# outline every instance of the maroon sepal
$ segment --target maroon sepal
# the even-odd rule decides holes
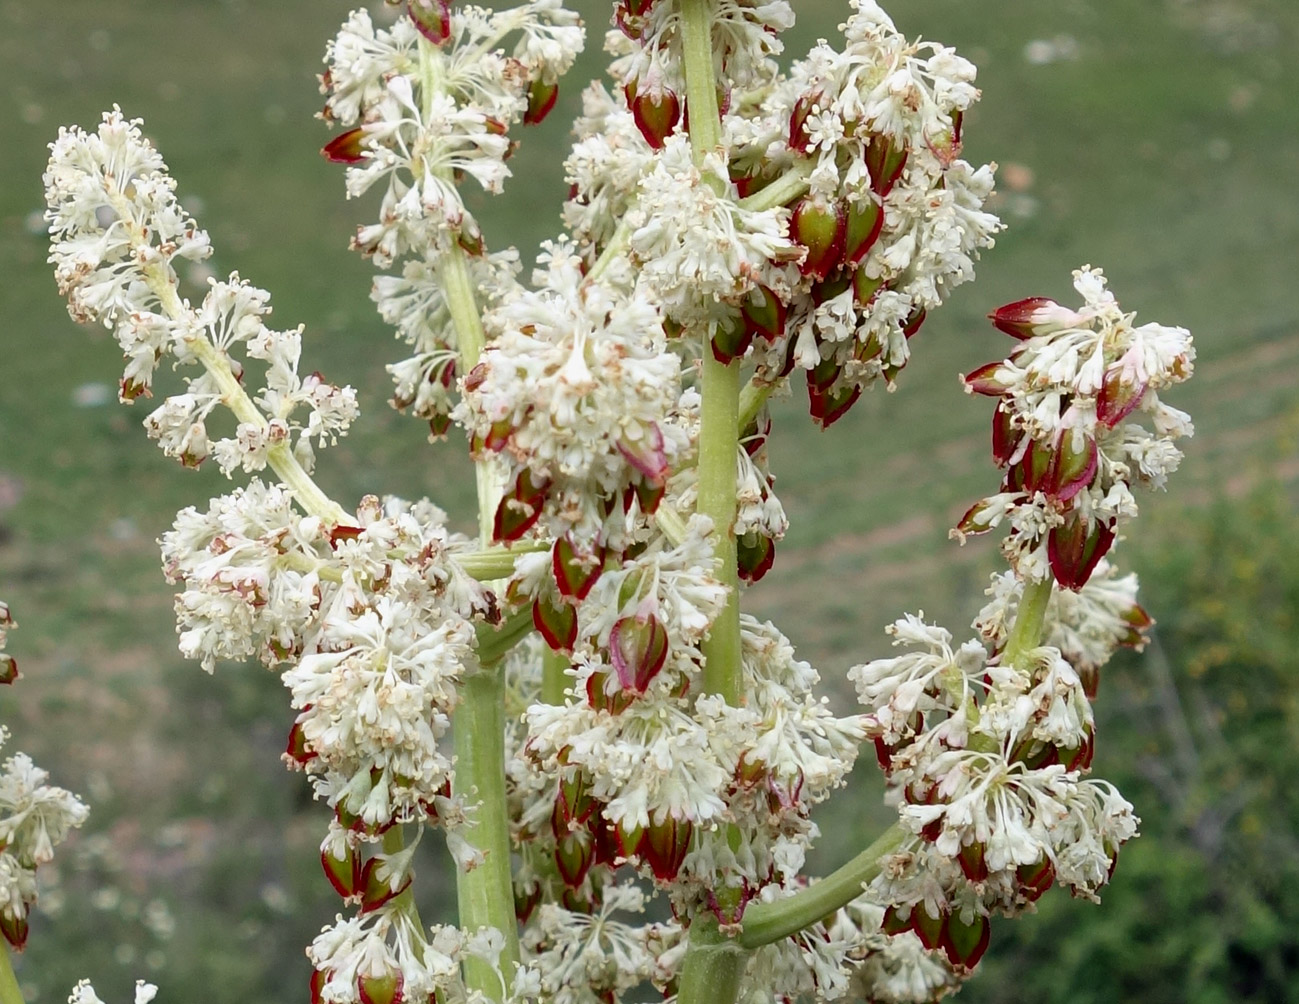
[[[871,179],[871,188],[882,199],[887,196],[900,177],[905,167],[908,156],[907,148],[896,148],[887,136],[874,135],[867,146],[865,160]]]
[[[533,623],[551,649],[558,652],[572,652],[578,636],[578,622],[576,608],[568,603],[555,603],[548,596],[542,595],[535,600],[532,607],[532,617]]]
[[[807,153],[810,143],[810,138],[806,129],[806,121],[813,108],[825,97],[820,90],[801,96],[796,103],[790,116],[788,144],[790,148],[800,153]]]
[[[669,641],[667,631],[652,613],[619,619],[611,629],[609,644],[611,662],[623,689],[642,694],[664,666],[669,650]]]
[[[6,913],[0,913],[0,932],[13,948],[19,952],[23,951],[29,935],[29,925],[25,916],[15,918]]]
[[[956,532],[964,536],[978,535],[987,532],[991,528],[990,524],[984,521],[983,517],[989,506],[988,499],[982,499],[969,508],[957,523],[955,528]]]
[[[360,1004],[404,1004],[405,998],[403,993],[404,979],[403,974],[399,971],[389,971],[380,976],[358,975],[357,985]]]
[[[751,584],[761,580],[774,564],[775,543],[768,537],[755,531],[742,536],[737,542],[737,554],[738,574],[740,579]]]
[[[906,338],[910,339],[920,329],[927,317],[927,310],[923,307],[918,307],[912,311],[902,324],[902,330]]]
[[[569,823],[584,824],[591,818],[598,803],[590,794],[590,787],[580,769],[572,778],[561,778],[556,800],[556,811],[559,815],[558,822],[552,824],[556,826],[555,835],[558,837],[569,830]]]
[[[787,305],[773,292],[763,285],[756,285],[741,307],[742,314],[751,331],[772,343],[783,334],[787,316]]]
[[[408,0],[407,8],[408,14],[421,34],[429,41],[440,46],[451,36],[451,7],[450,0]]]
[[[586,598],[603,571],[605,548],[599,545],[593,553],[580,552],[573,541],[570,533],[555,542],[552,551],[552,571],[561,595],[580,601]]]
[[[827,428],[848,412],[862,394],[862,387],[858,384],[833,394],[825,393],[809,387],[810,414],[814,421],[823,429]]]
[[[392,889],[389,882],[378,879],[377,874],[380,858],[371,858],[364,866],[361,872],[359,887],[361,894],[360,914],[370,913],[378,909],[406,890],[411,884],[413,876],[408,874],[397,889]]]
[[[692,822],[680,821],[669,815],[662,823],[652,823],[645,831],[638,851],[652,869],[656,878],[662,881],[672,881],[678,873],[690,848],[693,832]]]
[[[715,360],[726,366],[745,355],[753,341],[754,333],[747,324],[743,314],[736,314],[719,323],[710,341],[711,351]]]
[[[1037,863],[1017,866],[1016,875],[1019,886],[1018,893],[1030,902],[1034,902],[1054,884],[1055,876],[1054,864],[1044,855]]]
[[[1075,512],[1070,512],[1064,524],[1052,528],[1048,538],[1048,556],[1051,569],[1057,581],[1062,588],[1078,591],[1085,585],[1100,559],[1107,553],[1114,541],[1113,529],[1099,522],[1089,530],[1086,521]]]
[[[559,87],[558,82],[546,83],[539,79],[531,82],[528,92],[528,105],[523,118],[524,123],[530,125],[538,124],[544,120],[556,104]]]
[[[799,267],[801,272],[818,280],[824,279],[842,260],[846,232],[847,214],[842,204],[826,205],[811,199],[803,199],[795,206],[791,222],[791,237],[808,251]]]
[[[637,441],[629,443],[621,439],[616,444],[618,450],[630,464],[655,486],[662,485],[668,473],[668,463],[662,433],[657,423],[651,423],[648,428],[648,432]]]
[[[313,969],[309,982],[310,998],[310,1004],[322,1004],[323,1000],[323,990],[327,980],[327,973],[323,970]]]
[[[987,316],[997,329],[1019,340],[1025,340],[1034,336],[1033,319],[1036,313],[1041,309],[1058,306],[1057,302],[1045,297],[1031,297],[999,307]]]
[[[942,935],[941,946],[952,966],[973,969],[985,953],[990,941],[990,923],[988,917],[976,914],[971,924],[966,925],[956,914],[947,916]]]
[[[998,397],[1004,394],[1009,388],[1009,383],[997,377],[997,371],[1004,366],[1004,360],[998,360],[984,365],[965,375],[961,379],[967,392],[994,397]]]
[[[119,382],[119,400],[123,403],[131,403],[143,396],[147,398],[152,396],[151,387],[146,383],[138,382],[132,379],[124,378]]]
[[[845,264],[855,266],[861,262],[879,238],[884,224],[884,215],[882,205],[871,198],[864,207],[848,206],[845,242]]]
[[[890,905],[886,910],[879,929],[884,933],[893,936],[912,930],[911,916],[901,917],[896,905]]]
[[[332,549],[336,549],[340,541],[345,540],[355,540],[364,532],[363,528],[339,524],[331,528],[329,534],[329,542]]]
[[[1013,413],[999,402],[993,413],[992,426],[992,455],[997,466],[1002,467],[1009,463],[1019,446],[1022,435],[1021,430],[1016,429],[1013,424]]]
[[[1082,434],[1082,449],[1074,449],[1073,444],[1075,437],[1073,430],[1065,427],[1053,452],[1053,457],[1042,487],[1048,496],[1058,501],[1069,501],[1092,481],[1096,473],[1098,465],[1098,444],[1093,436]]]
[[[1140,403],[1148,387],[1148,380],[1135,381],[1130,379],[1131,374],[1121,361],[1112,365],[1105,371],[1096,404],[1097,419],[1108,428],[1113,428],[1133,411]]]
[[[638,502],[643,513],[654,515],[666,492],[666,482],[655,483],[642,479],[634,483],[632,490]]]
[[[681,104],[677,95],[666,87],[657,99],[650,94],[638,94],[634,82],[625,88],[627,102],[638,130],[653,149],[659,150],[664,148],[666,141],[681,118]]]
[[[1088,726],[1083,740],[1078,747],[1063,747],[1059,749],[1059,760],[1070,771],[1089,768],[1095,752],[1095,731],[1093,726]]]
[[[938,949],[941,945],[945,916],[941,910],[938,917],[931,917],[926,909],[925,904],[921,902],[914,905],[911,911],[911,926],[921,941],[925,948],[931,951]]]
[[[615,686],[610,693],[610,687],[615,681],[615,677],[610,674],[597,672],[590,675],[586,683],[586,691],[589,705],[594,709],[606,711],[615,715],[621,714],[635,699],[634,693]]]
[[[362,866],[354,848],[348,843],[345,857],[341,859],[336,858],[323,848],[321,852],[321,862],[327,879],[340,896],[346,899],[355,895],[361,887]]]
[[[1121,615],[1123,621],[1128,625],[1128,629],[1119,642],[1121,646],[1139,649],[1148,641],[1147,633],[1154,624],[1153,619],[1145,609],[1138,604],[1134,604]]]
[[[532,888],[525,891],[521,890],[516,886],[514,892],[514,905],[516,920],[521,924],[526,924],[542,898],[542,890],[541,885],[538,881]]]
[[[544,480],[539,484],[533,483],[531,471],[524,469],[518,475],[513,490],[502,499],[497,508],[493,524],[493,539],[498,542],[506,542],[520,539],[539,519],[549,482]]]
[[[18,664],[16,659],[7,653],[0,653],[0,685],[8,685],[14,683],[19,677]]]
[[[308,748],[303,735],[302,725],[301,721],[295,721],[290,731],[286,745],[286,755],[297,764],[304,766],[317,757],[317,752]],[[313,705],[307,705],[302,709],[304,713],[310,710]]]
[[[351,164],[359,163],[364,160],[363,135],[363,127],[357,127],[336,136],[322,148],[321,153],[324,157],[334,163]]]
[[[631,858],[637,854],[645,833],[644,827],[633,824],[626,828],[622,825],[613,828],[613,833],[621,856],[625,858]]]
[[[988,878],[989,871],[986,861],[986,850],[984,842],[976,840],[962,846],[958,854],[958,861],[963,872],[968,880],[972,882],[981,882]]]
[[[592,836],[584,829],[576,829],[557,839],[554,857],[562,879],[567,886],[572,887],[580,886],[585,878],[594,860],[594,850]]]

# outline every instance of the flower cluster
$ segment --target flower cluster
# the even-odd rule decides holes
[[[89,810],[73,793],[47,784],[48,773],[37,767],[27,754],[17,753],[6,759],[0,767],[0,935],[17,950],[22,950],[28,938],[28,915],[37,898],[36,876],[38,868],[52,859],[55,846],[63,842],[71,829],[81,827]],[[15,626],[7,604],[0,600],[0,683],[12,684],[18,676],[16,659],[4,651],[7,631]],[[0,747],[9,740],[8,729],[0,726]]]
[[[1075,590],[1084,585],[1115,540],[1119,523],[1136,515],[1135,483],[1161,489],[1183,456],[1173,442],[1194,432],[1189,416],[1161,401],[1159,391],[1190,378],[1195,355],[1189,331],[1152,323],[1136,326],[1108,290],[1102,270],[1086,267],[1074,272],[1074,285],[1085,301],[1077,312],[1045,298],[1030,298],[1002,307],[990,315],[997,327],[1021,342],[1008,359],[986,365],[964,377],[966,390],[999,399],[993,422],[993,455],[1006,472],[1001,492],[977,503],[958,524],[957,534],[981,533],[1007,520],[1012,528],[1004,546],[1007,556],[1019,579],[1040,580],[1052,574],[1063,587]]]
[[[112,328],[127,360],[119,394],[124,403],[151,396],[155,368],[169,354],[179,364],[202,364],[202,374],[186,379],[186,392],[168,397],[144,422],[165,453],[194,468],[213,455],[224,472],[262,470],[276,451],[307,471],[314,462],[313,446],[327,445],[345,433],[357,413],[354,391],[327,384],[319,374],[298,374],[302,330],[274,331],[265,326],[269,295],[233,275],[226,281],[215,281],[198,309],[179,297],[178,260],[202,261],[211,251],[207,238],[174,198],[174,185],[160,156],[141,134],[138,121],[127,121],[117,109],[105,115],[95,135],[76,128],[61,130],[44,177],[51,239],[50,261],[74,319]],[[234,436],[211,440],[206,422],[220,403],[234,409],[238,423]],[[244,367],[239,354],[265,364],[265,383],[253,402],[243,389]]]

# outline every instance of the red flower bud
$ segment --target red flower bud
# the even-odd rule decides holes
[[[1123,365],[1125,360],[1121,359],[1106,369],[1102,379],[1102,384],[1096,403],[1097,419],[1108,428],[1113,428],[1138,407],[1148,387],[1148,380],[1139,377],[1136,368]]]
[[[557,81],[548,83],[538,79],[531,82],[528,93],[528,105],[523,118],[524,123],[529,125],[538,124],[544,120],[553,108],[557,100],[559,85]]]
[[[400,971],[388,971],[378,975],[358,975],[357,984],[360,1004],[404,1004],[405,998],[403,993],[404,977]]]
[[[625,95],[637,127],[649,145],[655,149],[663,149],[667,139],[681,119],[681,105],[678,96],[671,90],[666,88],[656,97],[650,93],[638,94],[634,82],[626,87]]]
[[[849,204],[847,218],[845,244],[845,264],[858,265],[877,241],[884,224],[884,214],[882,205],[870,198],[863,206]]]
[[[962,381],[967,393],[972,393],[995,397],[1001,396],[1008,390],[1010,385],[1005,379],[998,376],[998,372],[1004,365],[1004,361],[999,360],[984,365],[962,377]]]
[[[790,117],[788,141],[790,148],[800,153],[807,153],[810,145],[810,140],[806,127],[806,120],[815,106],[824,100],[824,95],[820,90],[801,96],[796,103]]]
[[[561,595],[580,601],[586,597],[602,573],[605,557],[605,548],[599,545],[592,553],[584,553],[578,549],[569,533],[555,542],[552,551],[552,571]]]
[[[1043,321],[1042,312],[1060,306],[1055,301],[1044,297],[1030,297],[998,308],[987,316],[997,329],[1017,339],[1025,340],[1034,336],[1034,324]]]
[[[811,199],[802,199],[794,209],[791,224],[791,234],[796,241],[807,249],[807,254],[799,267],[803,274],[813,276],[816,280],[824,279],[842,260],[847,224],[847,214],[842,204],[826,205]]]
[[[664,666],[669,650],[669,640],[666,630],[653,614],[618,619],[611,631],[609,645],[611,661],[623,689],[642,694]]]
[[[359,163],[364,160],[363,134],[363,128],[356,127],[335,137],[322,148],[321,153],[324,157],[334,163],[353,164]]]
[[[669,815],[663,822],[652,823],[646,830],[639,849],[640,854],[650,865],[656,877],[661,881],[672,881],[679,871],[689,850],[693,833],[693,826],[688,820],[679,821]]]
[[[941,910],[937,917],[931,916],[927,911],[926,905],[922,902],[914,905],[911,911],[911,926],[926,949],[933,951],[940,947],[943,933],[945,916]]]
[[[752,343],[754,335],[742,313],[733,315],[719,323],[710,341],[711,352],[714,358],[724,365],[728,365],[735,360],[744,356]]]
[[[359,886],[362,900],[360,912],[364,914],[378,909],[402,893],[410,886],[413,876],[408,874],[398,888],[393,889],[387,879],[378,879],[378,869],[381,863],[379,858],[372,858],[365,863],[361,872]]]
[[[578,623],[576,607],[564,602],[555,602],[548,596],[543,594],[534,601],[532,608],[532,619],[534,625],[552,650],[560,652],[571,652],[578,638]]]
[[[664,482],[668,473],[668,463],[662,433],[657,423],[651,423],[640,438],[633,440],[620,439],[616,444],[619,451],[629,463],[656,487]]]
[[[770,538],[760,533],[753,531],[742,536],[737,542],[737,558],[739,579],[751,584],[761,580],[774,564],[775,544]]]
[[[534,482],[532,473],[525,468],[517,477],[513,490],[502,498],[494,517],[493,530],[493,539],[498,542],[506,542],[520,539],[539,519],[546,492],[549,486],[549,481]]]
[[[555,852],[555,860],[564,883],[570,887],[580,886],[585,878],[593,862],[594,856],[593,839],[585,829],[577,829],[566,834],[557,840]]]
[[[751,332],[756,335],[760,335],[769,342],[773,342],[783,334],[787,315],[787,307],[771,290],[760,285],[755,287],[741,307],[741,313]]]
[[[7,913],[0,913],[0,932],[15,950],[20,952],[24,949],[29,933],[29,926],[25,915],[20,917],[12,917]]]
[[[990,923],[988,917],[976,914],[968,925],[963,922],[957,914],[946,917],[941,939],[941,945],[950,963],[955,967],[974,968],[987,949],[990,939]]]
[[[1053,574],[1061,587],[1076,591],[1086,584],[1096,565],[1114,543],[1114,532],[1110,527],[1099,523],[1089,528],[1088,522],[1075,512],[1071,512],[1063,524],[1052,528],[1048,538],[1048,557]]]
[[[871,188],[882,199],[887,196],[903,172],[908,156],[908,151],[905,147],[897,148],[887,136],[875,135],[871,137],[866,150],[866,163],[871,179]]]

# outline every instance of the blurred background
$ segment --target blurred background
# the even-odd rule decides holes
[[[1299,467],[1299,308],[1292,296],[1299,231],[1298,5],[1287,0],[908,0],[891,10],[900,30],[955,45],[979,65],[984,100],[966,120],[966,157],[1000,163],[997,210],[1010,226],[978,272],[924,328],[896,395],[876,390],[827,433],[811,426],[801,385],[777,410],[772,463],[793,525],[772,572],[745,601],[781,624],[848,710],[843,670],[886,651],[885,623],[921,607],[962,637],[996,561],[995,542],[948,543],[947,528],[998,481],[987,452],[988,402],[961,394],[956,375],[1005,354],[1010,345],[982,318],[991,307],[1032,294],[1073,302],[1070,269],[1102,264],[1126,309],[1194,331],[1199,351],[1196,379],[1169,396],[1199,427],[1170,495],[1149,498],[1119,561],[1142,574],[1144,603],[1159,622],[1151,649],[1105,672],[1096,772],[1118,783],[1146,820],[1099,908],[1051,892],[1035,916],[994,925],[992,950],[962,998],[974,1001],[1282,1002],[1299,993],[1299,694],[1299,525],[1294,506]],[[474,480],[458,448],[428,446],[420,425],[390,410],[384,364],[398,351],[368,302],[371,267],[345,250],[350,233],[374,208],[343,200],[341,172],[316,154],[329,132],[314,119],[322,48],[356,0],[65,0],[57,5],[0,0],[0,303],[0,591],[22,626],[9,640],[26,678],[0,696],[0,716],[21,748],[92,805],[90,823],[50,870],[19,973],[29,1001],[62,1001],[76,978],[92,976],[105,999],[123,999],[137,976],[161,985],[160,1000],[305,1002],[309,969],[302,948],[337,909],[316,858],[326,813],[277,761],[292,717],[277,677],[252,666],[222,666],[212,678],[180,660],[155,542],[177,510],[225,489],[216,471],[186,472],[164,459],[138,426],[146,411],[116,404],[119,351],[102,331],[79,330],[65,315],[45,261],[40,174],[59,124],[93,125],[112,102],[141,118],[178,179],[180,198],[212,235],[217,275],[234,270],[271,292],[279,325],[306,324],[305,364],[360,389],[365,414],[351,437],[321,457],[320,480],[345,504],[368,492],[432,496],[470,531]],[[591,31],[588,58],[563,82],[560,105],[543,126],[526,132],[506,196],[473,203],[492,244],[517,243],[526,258],[558,227],[563,148],[582,85],[597,74],[608,2],[577,0]],[[834,868],[883,826],[877,772],[867,754],[850,791],[825,813],[816,869]],[[801,0],[787,52],[798,55],[845,16],[846,0]],[[425,883],[425,917],[444,920],[447,888]]]

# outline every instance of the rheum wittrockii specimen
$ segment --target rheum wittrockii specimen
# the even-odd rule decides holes
[[[1140,646],[1151,621],[1109,558],[1140,484],[1161,487],[1191,424],[1157,395],[1190,374],[1194,350],[1185,330],[1133,323],[1091,267],[1075,272],[1080,308],[1034,297],[990,315],[1016,342],[1009,357],[965,376],[965,390],[995,398],[991,455],[1003,482],[959,522],[960,537],[1006,524],[1007,572],[995,576],[970,641],[908,615],[888,629],[901,653],[849,669],[864,710],[840,718],[816,692],[819,678],[776,627],[741,614],[742,592],[769,572],[787,523],[767,466],[768,396],[804,384],[812,422],[828,428],[872,385],[898,382],[918,331],[1002,226],[986,209],[994,172],[961,159],[963,119],[978,96],[973,65],[942,45],[909,41],[872,1],[852,2],[840,37],[792,61],[780,58],[794,10],[783,0],[619,0],[606,37],[611,82],[587,87],[571,153],[562,234],[544,245],[531,272],[465,208],[462,185],[500,191],[523,126],[544,118],[585,38],[578,18],[553,0],[494,11],[440,0],[416,0],[350,16],[325,54],[325,156],[344,165],[347,195],[379,200],[352,242],[380,270],[370,297],[410,350],[391,366],[395,405],[468,450],[478,466],[478,535],[456,534],[435,504],[369,496],[345,507],[311,480],[316,452],[345,433],[358,412],[354,394],[300,364],[301,331],[268,328],[268,294],[233,274],[193,305],[178,293],[177,265],[211,251],[138,123],[110,111],[97,132],[62,131],[46,173],[54,266],[74,318],[111,327],[127,356],[121,399],[147,399],[164,360],[189,375],[144,421],[165,452],[190,467],[209,462],[247,483],[181,515],[162,541],[184,652],[211,671],[218,661],[256,659],[281,673],[289,694],[287,757],[332,811],[320,857],[344,910],[310,945],[312,999],[333,1004],[480,1001],[611,1002],[674,994],[680,1003],[937,999],[969,976],[988,944],[991,917],[1023,913],[1053,884],[1095,899],[1138,820],[1114,787],[1090,777],[1097,674],[1118,645]],[[875,751],[899,819],[855,859],[823,879],[803,874],[813,808],[841,785],[862,747]],[[459,925],[428,928],[417,917],[412,852],[427,829],[441,829],[457,870]],[[209,432],[210,415],[232,410],[234,434]]]

